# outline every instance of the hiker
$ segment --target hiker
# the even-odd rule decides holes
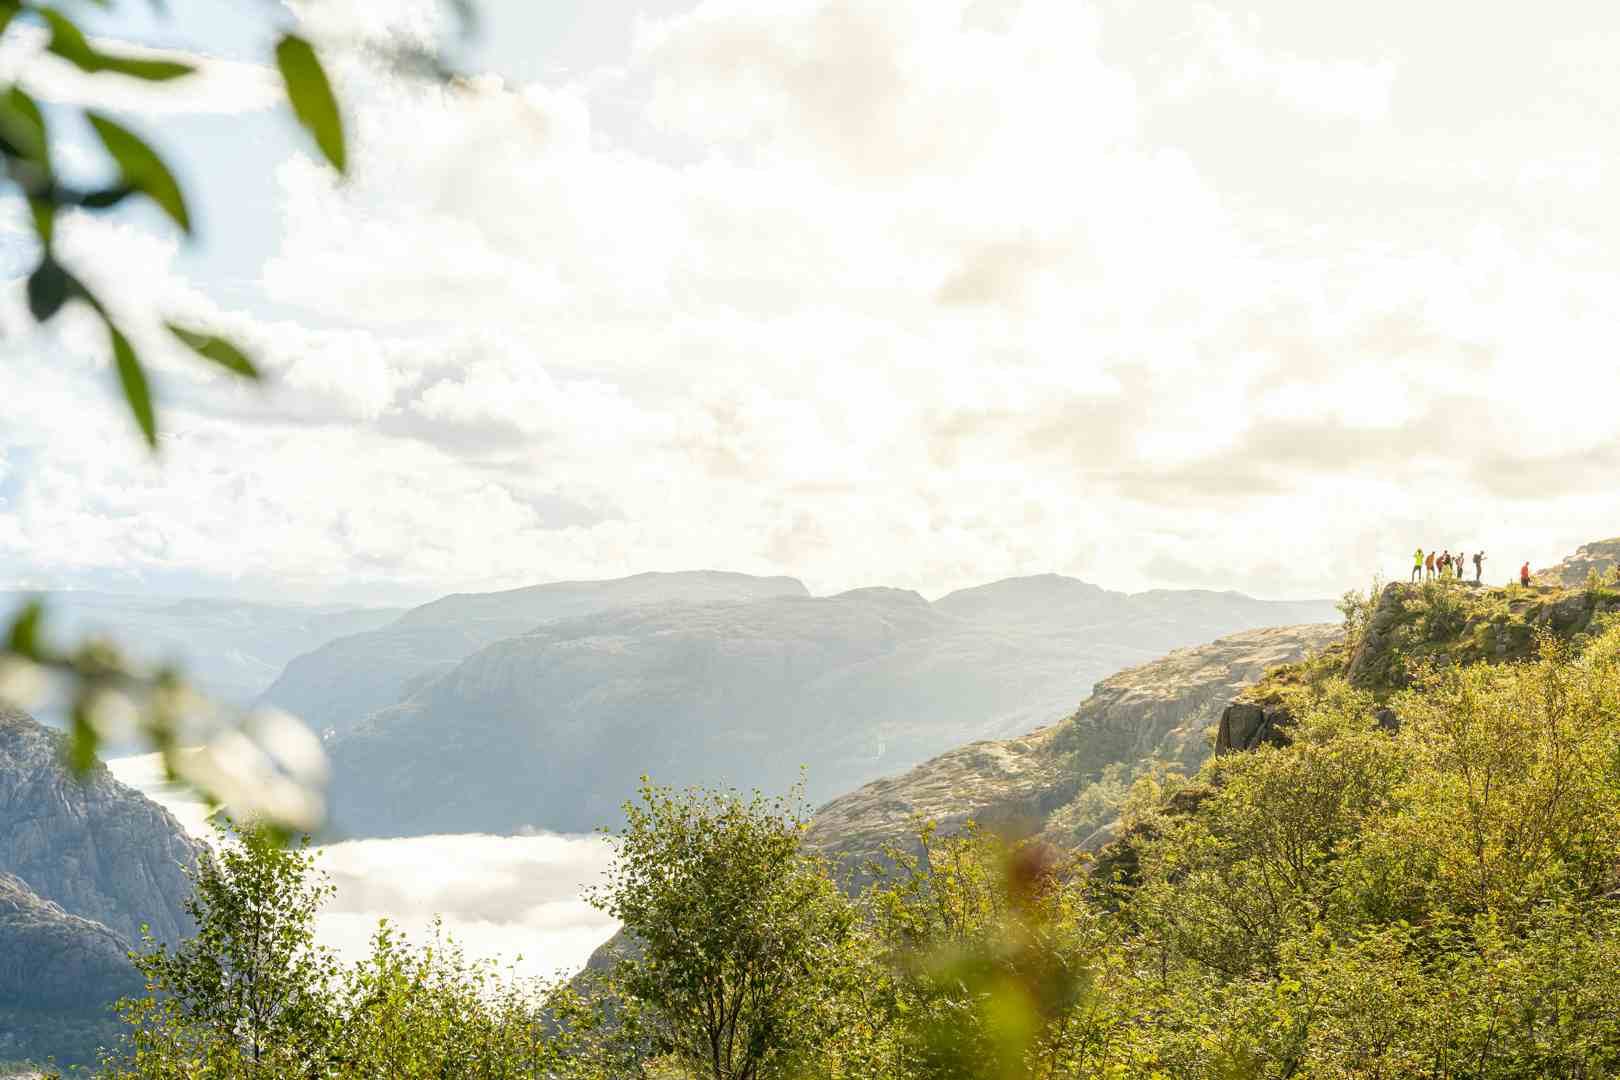
[[[1482,565],[1486,558],[1485,552],[1476,552],[1473,556],[1473,563],[1475,570],[1475,583],[1480,585],[1482,578]]]
[[[1528,561],[1526,561],[1521,568],[1520,573],[1520,585],[1527,588],[1531,585],[1531,575]]]
[[[1433,578],[1435,571],[1435,564],[1436,554],[1431,550],[1427,556],[1425,562],[1425,581]]]
[[[1437,562],[1437,567],[1439,571],[1439,575],[1442,579],[1450,577],[1452,561],[1452,557],[1448,549],[1443,552],[1441,557]]]
[[[1414,566],[1411,577],[1411,580],[1415,582],[1420,581],[1423,573],[1424,555],[1424,550],[1420,547],[1415,551],[1414,558]],[[1620,564],[1617,564],[1617,570],[1620,570]]]

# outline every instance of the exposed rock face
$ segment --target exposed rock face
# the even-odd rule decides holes
[[[1586,584],[1589,573],[1594,570],[1606,581],[1612,580],[1615,567],[1620,564],[1620,537],[1582,545],[1576,552],[1553,567],[1537,571],[1532,579],[1538,584],[1556,585],[1568,588],[1580,588]]]
[[[75,777],[62,762],[62,736],[15,709],[0,702],[0,869],[24,880],[32,892],[72,914],[100,922],[129,941],[139,941],[143,922],[159,940],[176,941],[191,931],[182,905],[192,889],[181,867],[191,865],[201,849],[166,810],[115,780],[99,762],[84,778]]]
[[[1223,706],[1272,666],[1295,660],[1338,639],[1339,629],[1326,624],[1258,630],[1232,635],[1196,648],[1178,650],[1156,662],[1136,667],[1102,681],[1074,714],[1062,722],[1019,739],[977,743],[936,757],[899,776],[879,780],[827,804],[815,815],[810,841],[840,859],[858,861],[877,856],[886,844],[909,841],[917,818],[930,819],[949,830],[970,818],[1018,836],[1041,835],[1060,846],[1097,848],[1112,838],[1108,826],[1082,836],[1066,830],[1062,814],[1107,764],[1137,761],[1154,755],[1195,768],[1210,751],[1204,734]]]
[[[339,638],[292,660],[262,699],[298,715],[319,730],[347,731],[374,711],[400,702],[487,645],[528,632],[550,621],[617,609],[740,603],[781,596],[807,596],[804,586],[797,580],[705,571],[684,573],[649,573],[612,581],[556,583],[497,593],[452,595],[404,613],[392,624],[373,631]]]
[[[1263,745],[1286,746],[1290,741],[1286,729],[1294,723],[1291,714],[1284,708],[1241,702],[1236,702],[1223,709],[1215,744],[1216,755],[1236,752],[1251,751]]]
[[[1414,587],[1393,582],[1386,586],[1350,660],[1347,675],[1351,682],[1362,684],[1386,678],[1388,665],[1394,649],[1396,632],[1405,620],[1406,613],[1404,599]]]
[[[129,942],[100,923],[69,914],[59,906],[39,897],[18,877],[0,871],[0,1006],[77,1010],[140,990],[140,979],[127,957]]]
[[[486,648],[331,744],[335,770],[333,826],[339,832],[390,836],[436,831],[578,830],[611,823],[642,772],[666,783],[734,784],[782,791],[807,767],[809,798],[824,797],[975,739],[1005,739],[1061,717],[1101,675],[1155,654],[1211,621],[1264,621],[1314,605],[1269,604],[1228,593],[1115,595],[1068,579],[1043,578],[998,583],[929,604],[913,592],[867,588],[834,597],[784,596],[743,604],[620,610],[555,621]]]

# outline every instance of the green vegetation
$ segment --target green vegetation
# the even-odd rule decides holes
[[[384,928],[368,962],[343,970],[310,943],[305,931],[323,890],[305,856],[244,836],[198,882],[202,935],[181,949],[141,961],[156,993],[124,1007],[133,1035],[108,1065],[120,1076],[655,1077],[688,1080],[1024,1080],[1069,1077],[1533,1078],[1610,1076],[1620,1069],[1620,630],[1588,617],[1579,634],[1537,624],[1526,657],[1501,663],[1417,662],[1398,688],[1356,686],[1340,653],[1281,670],[1268,683],[1296,709],[1290,744],[1213,758],[1194,781],[1139,783],[1127,799],[1127,835],[1095,860],[1031,843],[1008,845],[973,825],[950,836],[924,825],[916,852],[894,849],[861,895],[845,896],[804,842],[804,816],[792,801],[645,786],[619,834],[617,868],[594,898],[626,924],[617,953],[570,986],[526,988],[463,962],[451,948],[412,949]],[[1402,599],[1400,626],[1433,628],[1422,595]],[[1515,597],[1466,596],[1466,620]],[[1565,599],[1551,594],[1531,601],[1547,612]]]

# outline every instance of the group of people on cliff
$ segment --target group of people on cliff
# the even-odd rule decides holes
[[[1448,549],[1438,553],[1431,550],[1425,554],[1424,548],[1420,547],[1414,551],[1414,565],[1410,581],[1445,580],[1463,580],[1469,558],[1461,551],[1454,555]],[[1473,553],[1471,559],[1474,570],[1474,584],[1480,584],[1482,577],[1483,563],[1488,559],[1484,551]],[[1527,588],[1531,583],[1531,573],[1528,561],[1521,566],[1519,573],[1519,583]],[[1620,581],[1620,565],[1614,569]]]
[[[1414,552],[1414,564],[1411,581],[1446,579],[1463,580],[1468,558],[1461,550],[1454,556],[1448,549],[1438,554],[1432,550],[1425,554],[1424,548],[1420,547]],[[1483,564],[1487,557],[1484,551],[1473,553],[1471,561],[1474,569],[1474,581],[1477,585],[1481,580]]]

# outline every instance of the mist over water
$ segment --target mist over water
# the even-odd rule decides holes
[[[490,958],[524,976],[548,976],[580,969],[594,949],[614,934],[618,924],[582,901],[581,890],[598,879],[612,861],[610,848],[600,837],[545,834],[505,837],[472,834],[348,841],[316,847],[318,865],[330,876],[337,893],[318,918],[317,937],[349,960],[363,956],[380,920],[387,917],[415,941],[426,941],[435,915],[470,958]],[[170,810],[191,835],[211,839],[203,806],[185,792],[163,782],[157,755],[140,755],[107,762],[116,777]]]

